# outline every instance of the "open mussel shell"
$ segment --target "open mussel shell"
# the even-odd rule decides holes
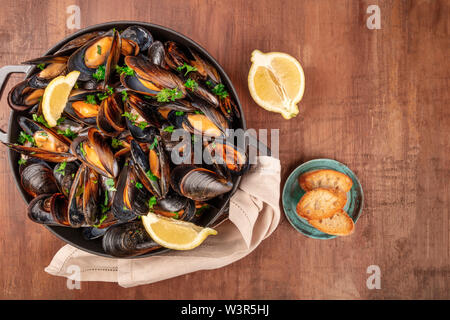
[[[215,172],[210,170],[192,165],[180,165],[171,171],[171,185],[173,189],[181,195],[193,200],[201,201],[205,201],[231,191],[233,184],[231,180],[223,177]]]
[[[46,163],[42,162],[32,163],[28,165],[22,170],[21,177],[21,183],[23,187],[31,196],[35,197],[42,194],[50,194],[58,192],[58,187],[54,176],[52,170]]]
[[[77,160],[77,157],[70,153],[53,152],[44,150],[34,147],[29,147],[11,143],[7,143],[1,142],[9,148],[26,156],[31,157],[37,158],[45,161],[58,163],[59,162],[69,162]]]
[[[129,174],[128,173],[130,169],[128,165],[123,167],[122,171],[120,173],[118,180],[116,184],[116,193],[115,193],[112,205],[112,212],[116,219],[120,221],[129,221],[134,219],[138,216],[131,209],[131,205],[129,202],[129,198],[127,189],[128,187],[128,178]]]
[[[91,169],[88,166],[84,172],[83,186],[83,194],[82,198],[83,206],[83,211],[85,220],[88,225],[95,225],[99,223],[101,211],[100,208],[100,199],[102,190],[100,188],[99,175],[96,171]]]
[[[75,161],[75,162],[58,163],[53,170],[53,174],[57,182],[59,188],[62,193],[67,197],[69,196],[73,181],[77,172],[79,168],[79,163]]]
[[[11,149],[24,155],[27,156],[51,162],[69,162],[77,160],[73,154],[69,153],[69,148],[71,141],[66,137],[57,133],[53,128],[47,128],[41,124],[22,116],[18,120],[20,126],[25,132],[27,134],[33,137],[33,144],[29,143],[24,145],[2,142]]]
[[[126,40],[130,40],[138,45],[140,53],[141,52],[145,52],[152,45],[153,41],[153,37],[151,33],[147,30],[139,26],[134,25],[127,28],[121,32],[121,38]]]
[[[71,94],[67,103],[64,109],[64,114],[71,119],[84,125],[96,125],[97,117],[99,112],[100,106],[95,96],[102,91],[96,90],[74,90]],[[88,96],[94,97],[95,104],[87,102]]]
[[[117,92],[103,100],[100,106],[96,121],[97,125],[100,131],[105,135],[113,137],[117,136],[118,134],[126,129],[126,125],[124,117],[122,115],[124,111],[123,101]]]
[[[101,65],[105,66],[105,75],[104,84],[107,84],[110,76],[116,65],[120,55],[120,37],[117,31],[110,31],[92,39],[76,50],[69,58],[67,64],[67,68],[69,72],[76,70],[80,72],[78,79],[80,81],[88,81],[94,78],[92,76]]]
[[[131,141],[131,154],[136,170],[138,176],[144,186],[148,190],[158,199],[165,197],[169,190],[170,182],[170,171],[169,162],[164,152],[164,149],[161,145],[161,140],[158,136],[148,153],[144,152],[136,141]]]
[[[74,178],[68,199],[68,220],[71,227],[76,228],[83,226],[88,226],[85,219],[85,215],[83,209],[83,201],[84,185],[85,173],[88,167],[84,165],[81,165],[76,174]]]
[[[103,248],[106,253],[116,257],[127,257],[140,255],[160,248],[160,246],[150,238],[142,224],[141,221],[133,221],[112,226],[108,229],[102,239],[102,244]]]
[[[124,201],[126,200],[127,204],[136,215],[147,215],[149,210],[149,200],[152,194],[145,188],[144,188],[138,177],[133,164],[130,160],[129,167],[124,194]],[[127,199],[125,199],[126,195]]]
[[[182,98],[187,94],[182,79],[175,74],[159,66],[140,56],[126,56],[124,60],[126,65],[134,71],[134,75],[126,75],[125,73],[121,75],[121,82],[124,87],[130,90],[147,95],[155,95],[163,89],[175,89],[179,90],[180,96],[177,98]]]
[[[38,196],[31,201],[28,206],[27,211],[28,217],[34,222],[41,224],[57,226],[70,226],[68,219],[67,212],[67,200],[63,194],[57,193],[52,194],[43,194]]]
[[[152,143],[155,137],[158,133],[158,129],[155,127],[159,127],[159,123],[155,112],[153,108],[149,106],[146,102],[136,95],[130,94],[128,99],[125,104],[125,112],[130,116],[124,117],[128,129],[133,137],[135,139],[139,142],[146,143]]]
[[[204,162],[211,164],[214,164],[220,171],[224,170],[224,176],[228,176],[228,173],[234,175],[238,176],[244,174],[249,168],[249,159],[245,151],[244,151],[232,144],[224,141],[217,140],[209,143],[205,148],[208,151],[203,155],[207,157]]]
[[[73,52],[73,51],[87,43],[88,41],[93,39],[96,38],[104,33],[103,31],[93,31],[95,32],[90,32],[82,35],[72,40],[67,43],[56,52],[56,55],[65,55]]]
[[[88,135],[80,135],[73,141],[70,148],[72,153],[82,162],[100,174],[112,178],[118,177],[119,172],[119,166],[117,161],[114,156],[113,152],[109,143],[96,128],[89,128]]]
[[[31,86],[28,79],[24,80],[25,81],[20,82],[11,89],[8,94],[7,100],[9,105],[11,109],[18,111],[28,110],[40,102],[44,92],[44,89],[40,88],[35,88]]]
[[[174,192],[171,192],[164,198],[158,201],[153,207],[151,211],[157,214],[172,218],[180,219],[181,220],[190,222],[194,219],[196,210],[194,201],[178,194]]]
[[[66,69],[68,57],[64,56],[54,55],[50,55],[26,61],[23,63],[25,64],[44,65],[40,71],[34,74],[29,78],[28,82],[31,87],[44,89],[50,81],[58,76],[66,74],[67,67]]]
[[[206,137],[225,137],[227,130],[228,126],[227,121],[223,122],[223,117],[219,116],[218,117],[219,113],[213,109],[208,111],[211,115],[209,118],[206,114],[188,113],[179,116],[174,112],[170,112],[168,116],[169,121],[176,126],[185,130],[193,134],[200,135]]]

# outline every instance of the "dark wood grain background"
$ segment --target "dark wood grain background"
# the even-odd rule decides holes
[[[332,0],[250,1],[137,1],[108,0],[104,1],[38,1],[2,0],[0,8],[0,66],[17,63],[40,55],[72,31],[66,28],[67,6],[74,4],[81,7],[81,27],[116,20],[139,20],[164,25],[187,35],[206,48],[222,65],[234,83],[242,102],[249,128],[280,129],[280,151],[283,184],[292,169],[303,162],[315,158],[333,158],[346,164],[357,174],[364,188],[366,201],[363,213],[352,236],[326,241],[309,239],[295,231],[283,215],[278,229],[249,256],[223,269],[198,272],[155,284],[126,289],[111,283],[82,283],[81,290],[67,290],[66,279],[48,275],[43,271],[63,243],[42,227],[31,222],[25,216],[26,206],[15,187],[4,148],[0,148],[0,298],[31,299],[297,299],[450,298],[449,222],[450,206],[450,72],[449,1],[336,1]],[[248,94],[247,81],[251,51],[285,51],[300,60],[306,73],[306,91],[297,117],[288,121],[257,106]],[[381,30],[370,30],[366,27],[367,7],[377,3],[381,10]],[[371,264],[381,267],[381,290],[369,290],[366,285],[367,269]],[[4,96],[1,102],[0,125],[6,128],[9,110]],[[5,93],[22,77],[14,76],[9,81]]]

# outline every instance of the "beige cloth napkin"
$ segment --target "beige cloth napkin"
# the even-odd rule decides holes
[[[59,250],[45,271],[53,275],[66,277],[73,276],[74,266],[80,271],[80,281],[97,281],[118,282],[119,286],[128,287],[152,283],[200,270],[219,268],[232,263],[242,258],[251,252],[276,229],[280,218],[279,198],[280,180],[280,160],[270,157],[262,156],[256,158],[257,162],[242,179],[238,189],[230,201],[229,218],[216,227],[218,235],[208,237],[202,245],[193,250],[187,251],[171,251],[152,257],[137,259],[113,259],[93,255],[68,245]]]

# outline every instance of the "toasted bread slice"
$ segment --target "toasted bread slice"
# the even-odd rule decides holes
[[[354,229],[354,223],[350,216],[343,210],[340,210],[330,217],[324,219],[310,220],[308,221],[312,226],[321,231],[328,234],[342,236],[348,235],[352,233]]]
[[[317,170],[305,173],[299,177],[299,183],[301,188],[306,191],[310,191],[317,188],[323,188],[332,189],[340,192],[347,193],[351,189],[353,184],[352,179],[343,173],[333,170],[325,169]]]
[[[297,213],[301,216],[307,219],[324,219],[329,217],[345,206],[347,199],[345,193],[340,193],[335,191],[323,188],[319,188],[308,192],[302,197],[297,205]]]

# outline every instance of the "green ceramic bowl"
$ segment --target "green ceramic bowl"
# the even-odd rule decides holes
[[[329,159],[315,159],[302,164],[293,171],[288,178],[284,186],[282,197],[283,209],[288,220],[295,229],[308,237],[316,239],[333,239],[337,236],[327,234],[318,230],[309,224],[307,220],[299,216],[296,211],[296,206],[300,199],[306,192],[299,186],[298,179],[302,174],[311,171],[321,169],[332,169],[344,173],[352,179],[353,185],[351,189],[347,194],[347,202],[344,209],[354,221],[356,223],[362,211],[364,200],[363,190],[359,181],[354,173],[345,165],[337,161]]]

